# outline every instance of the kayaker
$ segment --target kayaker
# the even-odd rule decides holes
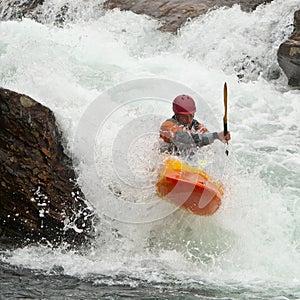
[[[173,102],[173,109],[174,115],[163,123],[160,128],[160,136],[162,140],[162,144],[160,150],[163,152],[167,152],[173,154],[179,154],[188,152],[190,150],[195,150],[196,148],[211,144],[216,140],[220,140],[221,142],[226,143],[230,140],[230,133],[228,132],[225,137],[223,131],[210,133],[207,128],[206,128],[193,117],[196,111],[196,107],[194,99],[187,95],[178,95]]]

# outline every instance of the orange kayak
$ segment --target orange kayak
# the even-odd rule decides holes
[[[156,184],[157,188],[157,193],[160,197],[168,200],[179,207],[183,208],[194,214],[202,216],[209,216],[215,213],[221,205],[221,199],[223,195],[223,190],[222,185],[216,183],[204,172],[185,164],[178,160],[173,158],[168,158],[159,173],[158,180]]]

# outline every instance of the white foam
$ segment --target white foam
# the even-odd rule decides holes
[[[4,260],[12,264],[51,271],[56,264],[62,266],[66,274],[87,277],[92,273],[108,275],[124,273],[151,281],[183,280],[187,282],[205,279],[222,285],[236,280],[246,285],[252,282],[280,282],[284,287],[286,283],[297,286],[300,280],[299,209],[299,91],[287,89],[285,76],[271,82],[266,80],[272,70],[277,69],[276,52],[279,44],[289,36],[294,11],[300,8],[298,0],[274,1],[251,14],[243,12],[237,7],[217,10],[195,20],[183,28],[179,37],[157,31],[159,23],[146,17],[116,10],[105,14],[89,15],[90,10],[75,21],[77,14],[64,28],[55,27],[48,18],[46,26],[24,18],[22,22],[0,22],[0,80],[2,86],[27,94],[53,110],[66,136],[68,152],[75,155],[82,189],[98,210],[103,219],[98,229],[97,248],[85,255],[38,247],[28,247],[7,253]],[[96,163],[108,185],[115,183],[125,197],[124,201],[143,202],[155,200],[155,187],[129,189],[126,184],[120,184],[111,164],[111,145],[120,130],[141,114],[145,115],[148,110],[147,105],[121,110],[99,131],[93,150],[87,143],[73,144],[79,122],[86,110],[103,91],[120,83],[146,77],[169,79],[184,85],[198,93],[202,100],[198,102],[197,117],[213,130],[221,130],[223,113],[222,94],[223,83],[227,80],[229,97],[229,128],[232,132],[228,158],[224,156],[227,166],[220,174],[227,190],[220,211],[210,218],[200,218],[178,211],[159,221],[143,224],[124,223],[104,217],[101,205],[107,201],[98,178],[91,168],[94,163],[89,161],[89,151],[95,151]],[[157,142],[154,131],[160,124],[154,124],[150,136],[139,140],[123,141],[143,155],[135,156],[129,151],[131,161],[136,167],[130,172],[118,173],[128,180],[135,180],[134,175],[144,169],[156,168],[157,156],[152,152],[151,145]],[[151,112],[165,118],[171,116],[171,105],[155,102]],[[236,77],[237,73],[244,76],[242,82]],[[114,107],[124,103],[121,97]],[[209,110],[200,105],[204,100]],[[76,0],[75,7],[84,3]],[[89,1],[91,7],[97,2]]]

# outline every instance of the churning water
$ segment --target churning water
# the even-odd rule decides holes
[[[287,88],[287,80],[280,72],[276,58],[277,47],[288,37],[292,30],[293,14],[300,6],[299,0],[276,0],[252,13],[241,12],[239,6],[215,10],[186,24],[176,36],[158,31],[160,23],[148,17],[117,10],[105,12],[98,8],[99,1],[72,1],[63,26],[56,26],[56,17],[66,1],[48,0],[37,14],[42,24],[26,18],[21,21],[1,21],[0,26],[0,86],[26,94],[52,109],[65,136],[65,149],[74,159],[82,188],[99,215],[98,233],[94,245],[83,253],[67,251],[63,247],[56,249],[38,245],[0,252],[1,298],[69,299],[295,299],[300,298],[300,203],[299,199],[300,149],[299,123],[300,109],[300,91]],[[218,142],[202,150],[197,163],[208,169],[213,176],[224,183],[225,194],[221,208],[215,215],[206,218],[194,216],[180,210],[174,211],[168,205],[157,208],[158,199],[155,193],[155,177],[161,159],[155,150],[158,144],[158,129],[161,121],[171,116],[171,100],[179,93],[192,93],[197,99],[197,118],[212,131],[221,130],[223,113],[222,90],[224,81],[228,83],[229,103],[228,123],[232,136],[229,147],[229,157],[224,156],[224,147]]]

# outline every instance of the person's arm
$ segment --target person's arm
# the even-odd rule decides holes
[[[193,134],[187,131],[177,131],[174,137],[173,142],[175,145],[179,150],[201,147],[208,145],[212,143],[217,139],[219,139],[218,133],[217,132],[209,133],[201,133],[203,134],[197,133]]]
[[[183,128],[172,122],[168,120],[161,125],[160,130],[160,136],[165,142],[169,143],[173,143],[177,132],[182,132],[183,130]]]
[[[225,138],[223,132],[217,133],[218,132],[208,133],[210,132],[192,134],[188,131],[184,131],[183,128],[174,123],[170,121],[166,121],[161,125],[160,132],[160,136],[165,142],[169,143],[173,143],[177,148],[181,150],[183,149],[200,147],[211,144],[217,139],[223,142],[223,141],[227,136]],[[208,129],[203,128],[205,132]],[[228,140],[224,141],[227,142]],[[230,135],[229,138],[230,140]]]
[[[191,134],[191,135],[197,146],[200,147],[211,144],[212,143],[217,139],[224,143],[227,143],[230,139],[230,132],[227,132],[226,136],[224,136],[224,132],[223,131],[218,133],[217,132],[209,133],[205,133],[199,134],[201,133]]]
[[[217,139],[219,139],[219,136],[217,132],[213,132],[213,133],[202,133],[191,134],[192,137],[195,142],[196,146],[200,147],[211,144],[212,143]]]

